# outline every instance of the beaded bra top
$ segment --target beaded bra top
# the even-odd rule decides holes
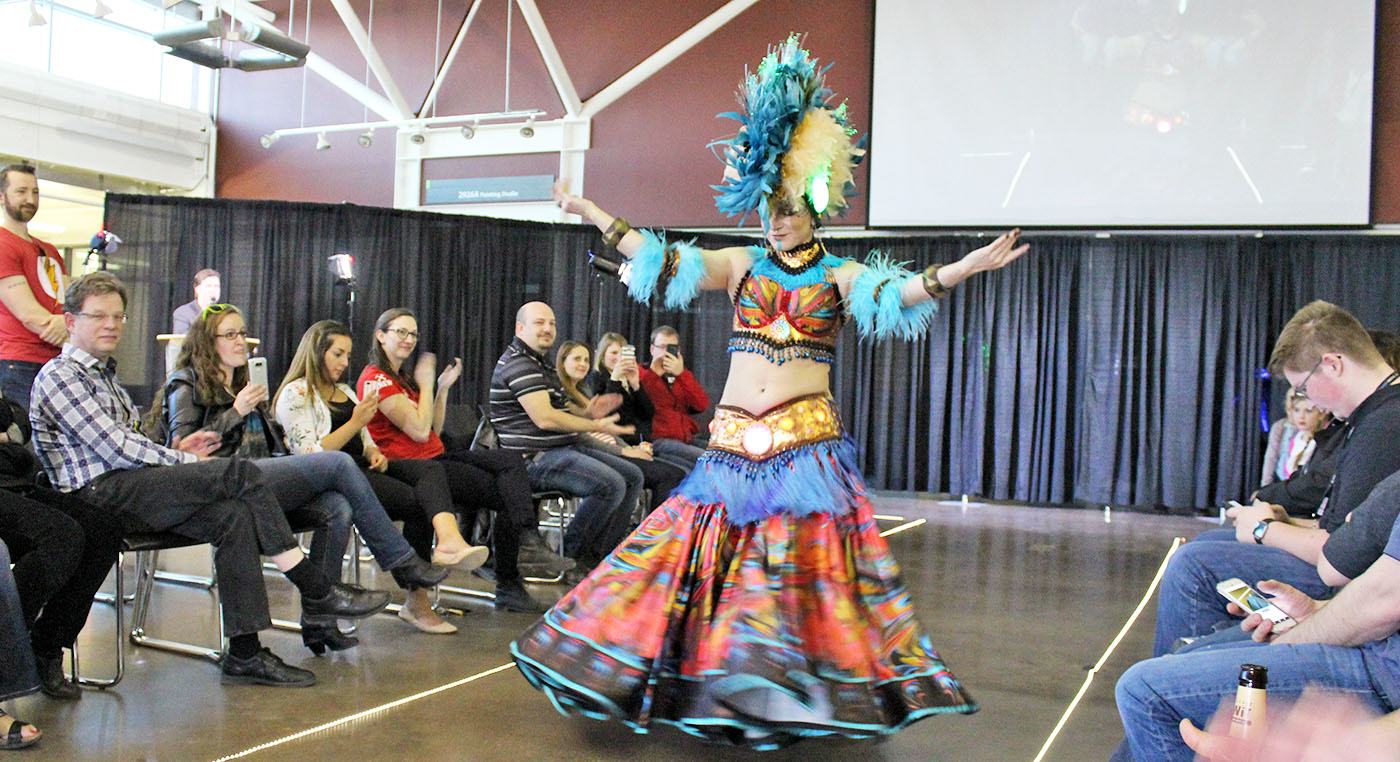
[[[755,353],[778,365],[799,358],[830,364],[834,361],[834,344],[844,319],[839,288],[829,279],[830,271],[846,261],[827,252],[818,240],[788,252],[768,251],[754,263],[733,293],[734,317],[727,351]]]

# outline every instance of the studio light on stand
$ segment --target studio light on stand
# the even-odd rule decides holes
[[[346,325],[353,330],[354,310],[357,283],[356,279],[355,262],[353,255],[341,253],[327,257],[330,272],[334,279],[337,288],[343,287],[346,291]]]

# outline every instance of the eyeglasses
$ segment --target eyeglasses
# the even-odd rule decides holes
[[[215,334],[216,338],[221,338],[230,341],[238,340],[247,338],[249,334],[245,327],[245,329],[240,329],[227,331]]]
[[[212,303],[201,310],[201,319],[208,316],[220,314],[228,310],[233,308],[233,305],[228,303]]]
[[[397,334],[401,340],[411,340],[416,342],[420,338],[420,333],[416,331],[412,331],[401,328],[391,328],[387,331]]]
[[[117,313],[116,314],[76,312],[75,315],[92,320],[98,323],[105,323],[111,320],[115,320],[119,324],[123,324],[127,322],[128,316],[126,313]]]
[[[1293,395],[1294,399],[1309,399],[1306,388],[1312,377],[1319,368],[1327,355],[1323,355],[1304,378],[1302,382],[1297,385],[1294,390]]]

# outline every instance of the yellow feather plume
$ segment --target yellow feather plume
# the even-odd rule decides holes
[[[815,108],[807,113],[794,131],[789,148],[782,160],[782,197],[793,205],[802,204],[809,180],[816,174],[827,172],[828,203],[824,214],[838,213],[846,208],[845,188],[853,179],[853,170],[856,158],[865,153],[853,145],[851,137],[829,109]]]

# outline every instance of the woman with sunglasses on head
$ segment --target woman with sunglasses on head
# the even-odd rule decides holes
[[[655,459],[652,444],[640,439],[636,434],[620,437],[594,432],[579,436],[579,445],[599,449],[626,459],[638,467],[643,473],[645,487],[652,492],[651,502],[647,509],[653,509],[663,501],[686,475],[688,469]],[[581,416],[585,414],[596,394],[585,392],[583,387],[589,374],[591,360],[588,346],[581,342],[569,340],[562,343],[556,353],[556,371],[564,390]],[[619,425],[631,424],[620,413]],[[634,393],[645,396],[639,385]],[[622,393],[626,409],[628,395]]]
[[[367,366],[361,372],[357,385],[360,397],[378,393],[379,407],[366,429],[390,462],[408,459],[431,459],[443,464],[452,502],[464,510],[483,508],[496,516],[491,531],[494,556],[496,608],[535,614],[546,609],[524,589],[521,567],[527,559],[542,576],[555,576],[573,565],[542,549],[534,528],[535,507],[523,458],[509,451],[476,452],[465,448],[446,449],[441,438],[449,392],[461,376],[462,366],[459,357],[438,374],[436,356],[429,352],[417,352],[420,335],[415,314],[406,308],[390,308],[377,318]]]
[[[436,567],[421,559],[395,527],[351,456],[339,451],[289,456],[281,433],[267,407],[268,389],[264,384],[249,384],[247,332],[242,312],[230,304],[212,304],[191,325],[172,372],[162,390],[160,412],[168,442],[201,430],[211,430],[223,436],[223,445],[213,455],[251,458],[285,511],[308,510],[328,519],[328,524],[314,532],[309,557],[332,580],[341,578],[342,559],[353,524],[383,569],[388,571],[402,588],[410,590],[436,585],[449,574],[447,566],[462,563],[479,565],[485,560],[486,550],[469,548],[451,557],[435,558]],[[310,626],[303,620],[302,641],[316,654],[353,647],[359,641],[342,633],[334,626]]]
[[[435,536],[440,550],[466,546],[451,499],[445,470],[439,462],[421,459],[389,460],[381,451],[366,427],[379,409],[378,392],[360,399],[344,380],[353,346],[348,327],[338,321],[324,320],[314,324],[304,333],[287,374],[274,396],[273,407],[279,424],[285,429],[288,446],[295,454],[339,450],[353,457],[392,519],[404,521],[404,535],[421,559],[431,559]],[[449,634],[458,630],[435,612],[426,587],[412,588],[398,616],[427,633]]]

